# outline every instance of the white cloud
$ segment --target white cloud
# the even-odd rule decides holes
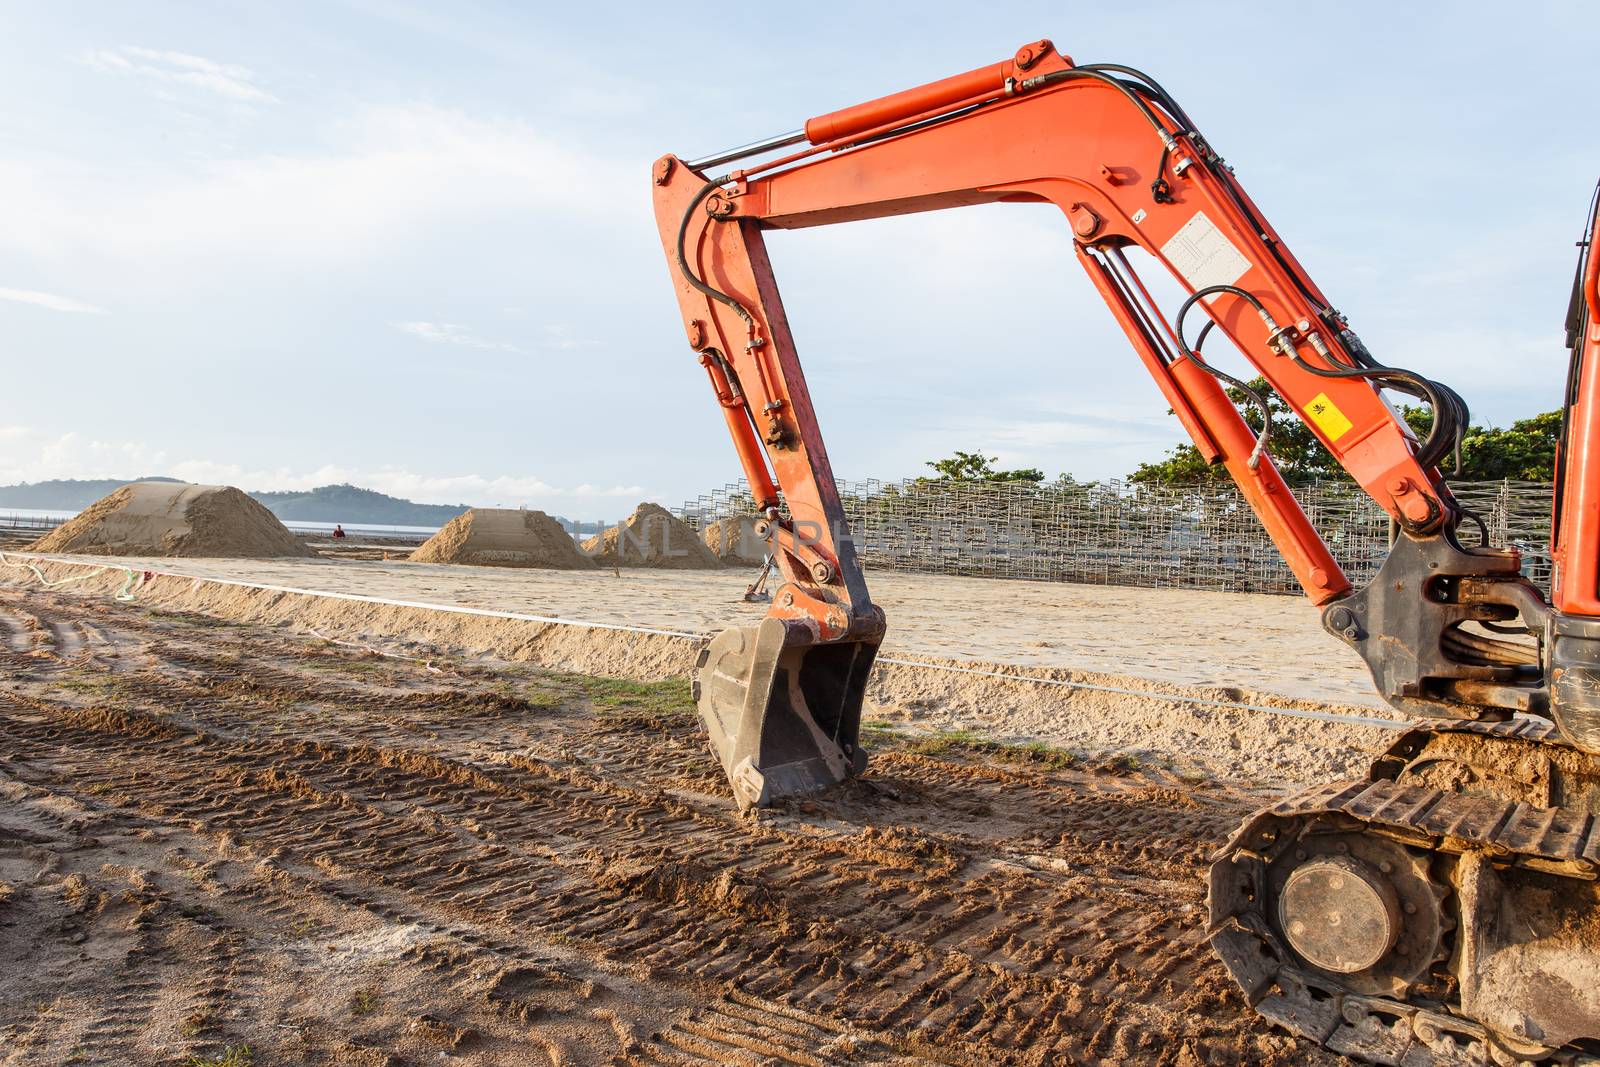
[[[61,312],[85,314],[105,314],[105,309],[77,300],[45,292],[6,288],[0,288],[0,300],[5,300],[34,305]]]
[[[522,348],[512,344],[488,340],[472,334],[466,327],[450,323],[438,323],[422,321],[392,323],[396,329],[428,342],[455,345],[479,349],[515,352],[524,352]]]
[[[540,343],[541,348],[562,351],[573,351],[600,346],[600,341],[576,335],[573,326],[562,324],[545,325],[543,332],[544,336]]]
[[[487,339],[474,333],[467,327],[455,323],[422,321],[405,321],[390,324],[396,329],[422,340],[434,343],[455,345],[477,349],[525,353],[527,349],[517,344]],[[544,326],[534,346],[542,350],[567,352],[599,347],[602,342],[577,335],[570,325],[555,324]]]
[[[143,274],[195,260],[351,260],[368,257],[426,227],[473,218],[539,217],[555,209],[564,216],[587,215],[646,244],[653,229],[631,169],[605,160],[517,120],[477,117],[427,104],[365,109],[314,131],[323,146],[292,154],[260,154],[236,158],[173,161],[167,169],[131,173],[63,156],[0,159],[0,246],[51,258],[84,257],[137,267]]]
[[[220,63],[187,53],[124,45],[113,49],[94,49],[83,54],[82,61],[94,69],[113,75],[141,77],[162,84],[175,84],[196,88],[231,100],[248,103],[273,103],[277,99],[259,85],[259,77],[248,68]]]
[[[227,484],[254,491],[308,490],[322,485],[348,483],[423,503],[524,504],[568,511],[617,511],[653,494],[640,485],[593,485],[559,486],[531,476],[426,473],[395,467],[367,468],[327,464],[314,469],[260,468],[176,455],[140,442],[100,440],[74,432],[54,436],[25,426],[0,426],[0,440],[7,444],[0,462],[0,485],[63,478],[134,478],[160,474],[202,484]]]

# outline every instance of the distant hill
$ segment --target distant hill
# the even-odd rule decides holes
[[[135,479],[51,480],[0,487],[0,507],[69,511],[82,510],[97,500],[131,481],[157,481],[174,482],[179,480],[158,475]]]
[[[309,491],[255,492],[249,493],[282,519],[296,521],[385,525],[440,526],[471,506],[422,504],[345,484],[322,486]],[[0,508],[22,508],[68,512],[79,511],[131,480],[177,482],[171,477],[152,476],[136,479],[53,480],[0,487]]]
[[[421,504],[347,484],[318,487],[307,492],[250,492],[252,496],[264,504],[281,519],[311,522],[331,522],[388,525],[441,526],[469,508],[468,504],[446,505]]]

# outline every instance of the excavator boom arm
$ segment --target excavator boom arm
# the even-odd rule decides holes
[[[1369,494],[1398,521],[1418,531],[1434,530],[1452,514],[1435,466],[1418,457],[1414,438],[1345,348],[1344,325],[1203,142],[1125,77],[1073,66],[1046,42],[1037,42],[1025,70],[1017,59],[808,121],[816,145],[791,159],[729,174],[713,185],[673,156],[658,162],[657,216],[672,257],[682,224],[688,272],[738,303],[721,302],[693,285],[679,284],[686,328],[699,351],[713,349],[733,367],[757,418],[750,435],[736,428],[745,469],[759,497],[769,484],[755,439],[813,438],[815,425],[762,243],[763,229],[797,228],[982,203],[1032,201],[1054,204],[1070,221],[1080,260],[1205,458],[1225,462],[1310,597],[1320,604],[1347,592],[1349,584],[1210,370],[1155,310],[1125,251],[1134,245],[1164,265],[1190,293],[1208,292],[1186,318],[1191,335],[1208,314]],[[814,479],[793,484],[777,476],[792,512],[828,512]]]
[[[1114,64],[1078,66],[1041,40],[1004,62],[811,119],[801,131],[709,159],[733,163],[745,152],[794,151],[710,177],[707,163],[666,156],[655,163],[655,206],[664,246],[675,273],[686,333],[711,378],[759,509],[769,509],[786,584],[772,615],[815,630],[822,641],[875,632],[882,624],[867,596],[764,243],[764,232],[986,203],[1025,202],[1055,205],[1071,227],[1078,259],[1203,457],[1229,471],[1313,603],[1329,606],[1328,628],[1362,652],[1387,699],[1411,711],[1477,718],[1487,709],[1536,710],[1544,697],[1511,662],[1520,654],[1480,642],[1458,663],[1464,644],[1442,631],[1540,610],[1538,594],[1519,582],[1514,552],[1466,553],[1453,538],[1461,515],[1438,468],[1467,421],[1465,405],[1444,384],[1376,361],[1296,260],[1180,106],[1146,75]],[[1392,570],[1409,568],[1467,579],[1453,611],[1429,611],[1419,628],[1391,640],[1426,574],[1398,575],[1403,595],[1356,593],[1271,460],[1267,400],[1205,359],[1199,346],[1213,328],[1225,336],[1421,551],[1400,551]],[[1136,248],[1168,270],[1188,296],[1174,319],[1159,309],[1129,256]],[[1424,400],[1433,411],[1433,428],[1419,440],[1379,392],[1380,386]],[[1253,430],[1228,396],[1230,384],[1255,402],[1263,428]],[[999,350],[1026,329],[998,337]]]

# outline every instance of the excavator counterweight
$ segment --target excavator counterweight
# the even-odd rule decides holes
[[[1544,1061],[1600,1063],[1600,672],[1600,258],[1592,254],[1597,205],[1591,205],[1567,322],[1571,362],[1554,506],[1555,579],[1548,599],[1454,495],[1442,469],[1468,426],[1467,404],[1443,382],[1378,360],[1313,281],[1182,107],[1154,78],[1121,63],[1078,64],[1042,39],[998,63],[813,118],[799,130],[694,161],[667,154],[653,165],[654,206],[686,333],[726,421],[782,582],[761,625],[723,632],[703,651],[694,692],[714,750],[742,808],[826,789],[867,768],[859,740],[861,704],[885,623],[867,591],[763,240],[766,232],[1005,201],[1053,206],[1069,223],[1077,258],[1203,458],[1225,467],[1335,637],[1361,655],[1388,703],[1425,720],[1375,763],[1366,779],[1314,788],[1255,814],[1220,849],[1209,872],[1210,938],[1219,958],[1263,1017],[1342,1054],[1410,1067]],[[1272,409],[1263,393],[1217,367],[1201,350],[1211,334],[1237,351],[1393,522],[1394,546],[1375,579],[1353,588],[1272,462]],[[1143,250],[1187,293],[1174,314],[1159,306],[1126,253]],[[1395,395],[1427,405],[1432,425],[1420,439],[1388,402]],[[1262,415],[1253,429],[1229,397],[1229,386]]]

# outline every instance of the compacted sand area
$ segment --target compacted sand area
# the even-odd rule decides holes
[[[1358,657],[1321,630],[1311,605],[1286,597],[875,574],[872,589],[890,618],[890,632],[869,687],[866,719],[876,725],[914,731],[963,732],[1163,763],[1183,772],[1284,786],[1362,774],[1373,750],[1388,744],[1399,719],[1380,706]],[[34,563],[65,591],[90,598],[120,593],[147,604],[281,627],[421,657],[446,652],[647,681],[688,675],[702,635],[727,625],[755,623],[767,609],[740,599],[750,576],[739,569],[720,572],[506,570],[399,562],[108,559]],[[39,579],[12,554],[0,581],[36,586]],[[536,617],[510,618],[429,610],[418,603]],[[329,598],[284,590],[320,590],[358,599]]]
[[[1382,707],[1360,657],[1320,628],[1317,610],[1301,597],[1103,586],[872,572],[868,576],[871,593],[890,619],[884,654],[920,654],[1016,665],[1068,667],[1183,684],[1242,687],[1314,702]],[[499,570],[395,561],[118,559],[98,562],[189,575],[699,633],[759,620],[767,606],[741,601],[753,569],[684,572],[626,568],[590,573],[533,569]]]
[[[682,681],[628,682],[444,655],[406,661],[333,644],[291,626],[237,623],[151,604],[8,585],[0,600],[0,1064],[465,1065],[729,1064],[1332,1065],[1335,1059],[1262,1023],[1244,1001],[1204,942],[1205,857],[1267,792],[1129,763],[875,732],[867,775],[820,797],[741,817],[706,749]]]

